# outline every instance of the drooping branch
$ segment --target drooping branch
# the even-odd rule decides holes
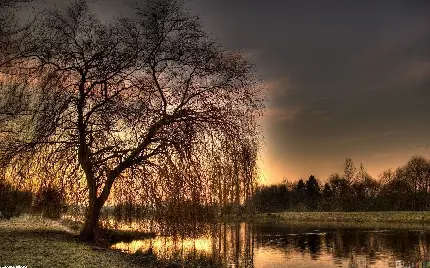
[[[245,184],[252,182],[254,155],[240,144],[257,140],[258,131],[254,122],[260,109],[264,107],[258,82],[251,64],[238,53],[229,52],[205,34],[199,20],[184,11],[180,1],[149,0],[137,10],[135,17],[118,19],[110,22],[102,22],[92,13],[84,0],[79,0],[64,10],[45,11],[43,17],[35,23],[29,37],[35,45],[26,48],[4,68],[4,74],[27,83],[24,88],[15,88],[15,99],[22,99],[24,104],[14,108],[10,100],[3,110],[10,131],[0,137],[4,142],[0,147],[0,161],[11,164],[29,160],[36,163],[47,150],[66,162],[72,160],[79,167],[72,169],[65,164],[62,174],[68,178],[71,170],[84,174],[89,206],[88,214],[91,219],[85,226],[90,229],[98,218],[100,209],[108,199],[116,182],[124,180],[151,184],[154,191],[173,194],[179,185],[186,185],[188,190],[182,197],[203,200],[212,196],[206,191],[215,187],[211,183],[214,178],[207,163],[211,163],[216,157],[208,153],[208,147],[216,148],[219,161],[224,163],[224,175],[229,178],[225,185],[235,190],[236,202],[237,192],[247,188],[235,180],[244,178]],[[158,176],[163,179],[158,190],[153,179]],[[216,194],[232,195],[232,191],[225,189],[220,192]],[[242,151],[247,152],[247,159],[239,157]],[[234,155],[227,154],[233,147]],[[241,160],[249,165],[240,165]],[[9,113],[17,113],[14,118]],[[12,91],[12,83],[8,83]]]

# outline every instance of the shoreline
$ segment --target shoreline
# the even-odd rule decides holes
[[[256,224],[263,224],[286,225],[293,227],[299,227],[301,226],[323,228],[350,228],[395,229],[426,229],[430,230],[430,211],[383,211],[381,212],[289,212],[267,213],[259,213],[248,219]]]
[[[193,260],[168,259],[158,258],[153,254],[146,252],[127,253],[118,249],[112,249],[112,244],[100,243],[94,243],[80,240],[78,236],[78,232],[63,222],[39,217],[26,215],[9,219],[0,219],[0,267],[22,265],[30,267],[87,267],[91,268],[102,267],[146,267],[150,268],[161,267],[220,267],[218,263],[213,263],[210,259],[200,258]],[[126,232],[118,231],[108,235],[117,235],[119,240],[126,237],[125,241],[143,238],[143,234],[139,232]],[[144,237],[151,236],[151,234]]]
[[[256,214],[256,219],[266,219],[264,218],[272,219],[296,221],[311,221],[334,222],[367,222],[371,221],[376,222],[385,222],[408,223],[430,223],[430,211],[377,211],[373,212],[289,212],[267,213]]]

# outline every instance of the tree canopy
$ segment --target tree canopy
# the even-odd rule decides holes
[[[81,177],[85,178],[88,197],[88,210],[83,235],[93,238],[101,209],[108,198],[115,182],[120,179],[139,179],[153,194],[165,185],[170,186],[181,181],[191,187],[205,185],[210,179],[201,175],[208,165],[206,161],[218,152],[221,159],[232,159],[231,152],[248,152],[248,161],[255,161],[254,150],[258,141],[258,129],[256,118],[264,107],[260,84],[253,67],[242,53],[228,51],[204,32],[199,19],[185,12],[181,1],[149,0],[136,7],[134,16],[128,18],[122,17],[106,22],[100,21],[85,0],[78,0],[61,10],[44,10],[27,33],[26,42],[15,43],[16,49],[11,60],[1,68],[2,78],[2,90],[9,101],[1,103],[3,114],[0,150],[0,162],[10,175],[26,170],[27,178],[31,170],[54,170],[74,185]],[[187,192],[188,196],[201,193],[198,188]],[[156,174],[165,174],[163,183]],[[239,176],[239,166],[235,165],[234,172]]]

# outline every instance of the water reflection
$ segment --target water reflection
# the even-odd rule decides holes
[[[168,236],[128,243],[118,243],[112,247],[133,253],[138,250],[145,252],[151,248],[156,255],[163,258],[170,258],[176,256],[187,256],[191,254],[203,254],[214,260],[220,261],[230,267],[326,267],[430,267],[425,261],[430,259],[429,252],[430,232],[421,230],[385,230],[363,229],[318,229],[303,226],[299,227],[284,225],[259,225],[247,223],[235,224],[225,224],[207,225],[202,235],[192,238]]]
[[[212,252],[211,251],[211,242],[208,238],[185,239],[179,239],[171,237],[158,237],[154,239],[140,240],[133,241],[130,243],[123,243],[123,242],[115,244],[113,247],[131,253],[135,253],[138,251],[143,252],[147,252],[151,249],[158,257],[166,258],[170,258],[175,255],[182,254],[187,255],[196,252],[200,254],[204,254],[209,256]]]

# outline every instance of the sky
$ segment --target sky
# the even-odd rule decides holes
[[[332,172],[342,173],[343,163],[347,157],[352,158],[358,168],[361,162],[372,176],[377,177],[382,171],[391,168],[396,168],[415,155],[430,157],[430,0],[300,0],[189,0],[186,6],[190,13],[199,15],[206,30],[224,46],[233,50],[239,49],[249,54],[268,91],[267,111],[261,121],[264,137],[260,158],[260,165],[264,183],[279,183],[285,179],[293,181],[313,175],[324,182]],[[95,4],[102,16],[110,16],[123,9],[120,1],[100,0]]]
[[[323,182],[334,172],[342,173],[343,163],[347,157],[352,158],[358,168],[361,162],[371,175],[377,177],[385,169],[397,167],[405,163],[414,155],[430,156],[430,1],[406,0],[353,1],[307,0],[302,1],[246,0],[225,1],[219,0],[195,0],[188,3],[190,10],[200,15],[207,30],[219,39],[222,44],[232,49],[241,49],[250,54],[269,91],[268,109],[261,123],[264,129],[265,143],[261,156],[261,168],[267,183],[278,183],[284,180],[295,181],[301,178],[307,179],[312,173]]]

